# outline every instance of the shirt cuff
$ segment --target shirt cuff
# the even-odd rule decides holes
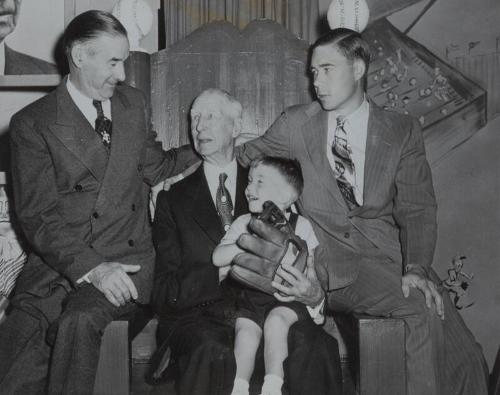
[[[314,322],[314,323],[319,325],[323,324],[325,320],[324,313],[325,298],[323,298],[320,303],[316,306],[314,307],[306,306],[307,310],[308,310],[309,314]]]
[[[91,284],[91,282],[89,278],[90,274],[92,271],[92,270],[88,272],[83,276],[76,281],[76,284],[79,285],[85,282]]]

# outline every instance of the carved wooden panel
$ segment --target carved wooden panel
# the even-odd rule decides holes
[[[183,40],[169,48],[152,55],[152,93],[153,121],[159,136],[165,147],[186,143],[189,135],[189,110],[193,100],[204,89],[215,87],[226,90],[238,99],[244,107],[243,132],[252,136],[260,135],[268,128],[285,107],[295,104],[309,102],[312,98],[309,91],[309,80],[306,73],[307,65],[308,43],[299,39],[275,22],[264,20],[250,22],[244,30],[240,31],[233,25],[227,22],[213,22],[198,29]]]

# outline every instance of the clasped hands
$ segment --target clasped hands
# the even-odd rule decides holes
[[[99,265],[90,271],[88,278],[91,284],[104,294],[108,301],[117,307],[122,306],[132,300],[136,300],[138,297],[138,293],[134,284],[129,275],[129,273],[135,273],[139,271],[141,267],[140,265],[127,265],[117,262],[104,262]]]

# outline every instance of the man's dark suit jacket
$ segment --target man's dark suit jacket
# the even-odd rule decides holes
[[[57,66],[44,60],[19,52],[14,50],[5,44],[5,66],[4,75],[18,75],[41,74],[60,74]]]
[[[150,186],[182,171],[192,154],[187,149],[164,152],[154,138],[142,93],[135,89],[124,85],[117,87],[111,101],[113,132],[109,155],[99,136],[71,99],[64,80],[54,91],[23,109],[12,117],[10,126],[12,159],[12,176],[16,213],[26,237],[34,250],[18,280],[17,293],[27,292],[42,296],[57,283],[71,289],[82,276],[103,262],[116,261],[125,264],[141,264],[141,271],[130,276],[138,289],[140,302],[148,302],[152,286],[154,263],[154,254],[148,212],[148,196]]]
[[[208,301],[222,300],[221,288],[219,284],[218,269],[212,262],[212,252],[223,237],[224,232],[201,165],[192,175],[173,185],[169,191],[163,191],[158,194],[153,230],[154,241],[157,252],[154,287],[152,299],[155,310],[159,313],[167,311],[171,314]],[[235,205],[235,218],[249,211],[244,193],[247,182],[248,170],[238,166]]]

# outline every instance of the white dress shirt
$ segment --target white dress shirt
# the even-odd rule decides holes
[[[237,170],[237,164],[236,159],[234,159],[224,167],[219,167],[205,161],[203,163],[203,168],[204,172],[209,188],[210,192],[214,205],[216,205],[216,195],[219,184],[219,175],[226,172],[227,178],[225,182],[225,186],[229,193],[231,197],[233,208],[232,214],[234,215],[235,200],[236,192]]]
[[[347,136],[348,144],[351,148],[352,152],[352,159],[355,170],[355,185],[353,185],[353,189],[356,200],[359,205],[363,205],[364,172],[366,145],[368,129],[369,107],[368,101],[364,99],[361,105],[352,113],[344,117],[345,121],[344,126]],[[332,147],[335,135],[335,130],[337,126],[337,120],[338,113],[331,111],[328,114],[328,128],[326,154],[332,169],[335,169],[335,161],[332,151]]]
[[[68,77],[66,84],[67,89],[69,94],[73,101],[84,116],[92,126],[94,129],[95,125],[95,121],[97,117],[97,111],[93,104],[93,99],[85,95],[76,88],[74,84],[70,80]],[[107,118],[111,120],[111,103],[109,99],[101,102],[104,114]]]

